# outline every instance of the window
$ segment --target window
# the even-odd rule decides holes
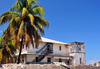
[[[79,51],[81,51],[81,48],[79,46]]]
[[[70,48],[70,52],[72,52],[72,48]]]
[[[59,62],[62,62],[62,60],[63,59],[59,58]]]
[[[38,62],[38,57],[37,58],[36,56],[35,61]]]
[[[22,57],[21,62],[24,63],[24,61],[25,55],[20,56]]]
[[[81,57],[80,59],[80,65],[81,63]]]
[[[35,45],[35,48],[38,49],[38,45]]]
[[[24,49],[24,44],[22,44],[22,49]]]
[[[94,66],[96,66],[96,63],[94,63]]]
[[[49,58],[48,57],[47,62],[51,62],[51,58]]]
[[[70,59],[68,59],[67,62],[68,66],[70,63]]]
[[[59,46],[59,50],[61,50],[61,46]]]

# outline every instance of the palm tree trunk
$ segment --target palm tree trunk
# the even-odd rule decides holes
[[[17,65],[18,64],[20,63],[20,58],[22,50],[23,40],[23,35],[22,37],[21,44],[19,53]]]

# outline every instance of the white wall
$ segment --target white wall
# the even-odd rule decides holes
[[[85,64],[85,54],[83,53],[73,53],[69,55],[72,56],[73,56],[73,65],[79,65],[80,63],[80,57],[81,59],[81,64]]]
[[[70,49],[66,48],[66,46],[62,44],[53,44],[53,54],[67,54],[69,50]],[[61,50],[59,50],[59,46],[61,46]]]
[[[86,62],[85,57],[85,48],[84,43],[78,42],[76,42],[72,44],[69,46],[69,55],[72,56],[73,56],[73,65],[79,65],[80,63],[80,57],[81,59],[81,64],[85,64],[85,60]],[[80,45],[80,43],[81,43],[81,44]]]
[[[46,43],[42,42],[40,42],[38,46],[38,50],[35,46],[36,46],[34,43],[34,49],[31,43],[30,44],[29,49],[26,50],[29,52],[36,53],[36,51],[39,51],[42,47],[46,45]]]
[[[31,62],[36,58],[34,57],[39,57],[35,55],[27,55],[27,62]],[[45,56],[45,58],[40,62],[47,62],[47,59],[50,58],[51,58],[51,62],[55,61],[54,60],[53,58],[55,57],[52,56]]]
[[[53,44],[53,54],[66,54],[64,55],[68,54],[69,50],[70,49],[66,48],[66,46],[62,44]],[[42,42],[40,42],[37,50],[35,47],[35,43],[34,46],[34,48],[33,48],[31,43],[30,42],[29,50],[27,47],[27,52],[33,53],[37,53],[35,52],[38,51],[48,43]],[[61,50],[59,50],[59,46],[61,46]]]
[[[51,58],[51,62],[55,61],[54,60],[54,57],[52,56],[47,56],[40,62],[47,62],[47,59],[50,58]]]
[[[37,56],[33,55],[27,55],[27,62],[32,62],[35,58]]]

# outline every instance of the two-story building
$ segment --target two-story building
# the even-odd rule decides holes
[[[42,40],[40,41],[38,46],[34,44],[35,48],[34,46],[34,49],[31,43],[30,44],[29,48],[25,48],[27,47],[23,44],[23,47],[21,55],[22,55],[22,60],[24,63],[29,62],[64,62],[68,65],[74,65],[85,64],[85,46],[83,42],[73,42],[69,43],[69,44],[53,40],[45,38],[42,37]],[[18,55],[19,52],[17,51],[16,55]]]

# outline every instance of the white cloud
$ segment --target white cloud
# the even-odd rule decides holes
[[[89,60],[88,59],[87,64],[90,64],[100,61],[100,59],[95,58],[91,60]]]

